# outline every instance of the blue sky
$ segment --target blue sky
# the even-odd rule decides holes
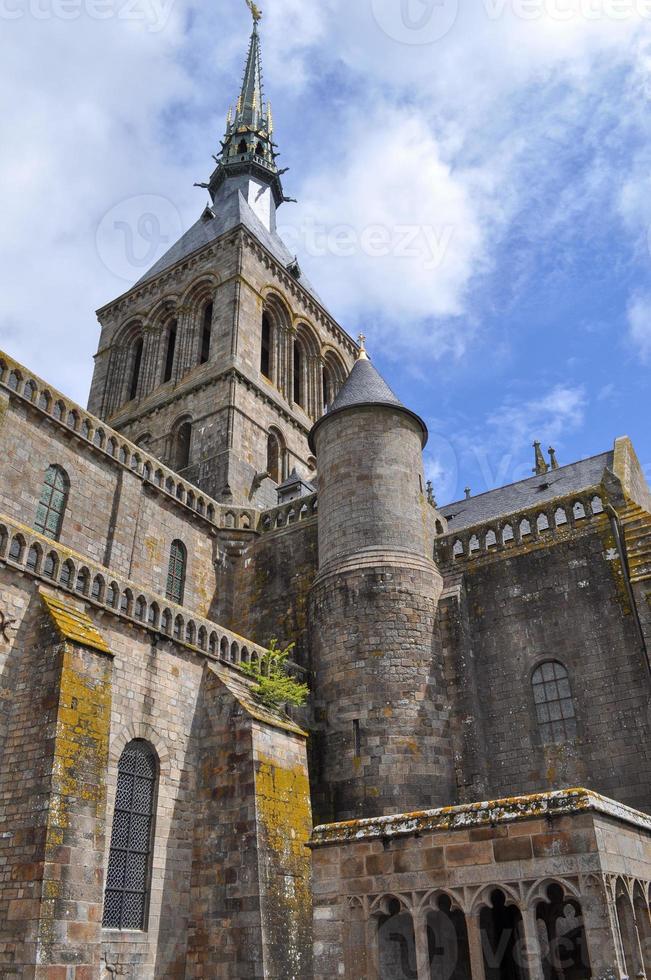
[[[278,214],[283,233],[331,311],[354,336],[363,329],[375,362],[405,402],[425,417],[432,433],[426,463],[441,502],[529,475],[534,437],[556,448],[562,463],[609,449],[616,435],[630,435],[651,478],[651,435],[647,421],[651,338],[651,3],[644,0],[339,0],[266,0],[262,32],[266,95],[271,99],[288,194],[300,200]],[[243,0],[214,0],[209,4],[167,0],[0,0],[0,127],[5,154],[0,162],[0,271],[0,342],[4,348],[84,404],[98,335],[93,310],[125,290],[203,207],[206,194],[191,185],[208,177],[229,106],[236,98],[251,22]]]

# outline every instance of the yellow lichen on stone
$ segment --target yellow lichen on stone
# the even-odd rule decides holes
[[[303,959],[310,942],[312,914],[312,900],[310,884],[311,859],[308,844],[312,827],[308,773],[305,765],[284,766],[277,760],[261,754],[256,761],[255,795],[264,864],[263,877],[266,881],[268,942],[277,967],[282,963],[285,977],[289,980],[305,976],[306,965]]]
[[[40,596],[60,636],[64,639],[112,656],[112,652],[105,641],[86,614],[81,612],[72,605],[63,601],[48,593],[41,591]]]

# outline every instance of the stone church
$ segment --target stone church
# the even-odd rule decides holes
[[[426,424],[396,397],[363,348],[333,319],[276,232],[276,212],[285,199],[269,107],[262,90],[259,13],[253,4],[254,23],[242,87],[207,186],[210,202],[187,232],[141,280],[98,312],[101,330],[87,411],[5,354],[0,359],[0,976],[60,980],[199,978],[305,980],[577,980],[651,977],[651,683],[651,495],[629,439],[619,438],[599,456],[562,466],[536,446],[534,475],[524,481],[438,508],[423,475]],[[268,704],[255,680],[272,639],[293,647],[290,671],[311,688],[305,708]]]

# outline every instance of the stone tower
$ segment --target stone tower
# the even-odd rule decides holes
[[[263,99],[259,25],[255,19],[236,109],[229,111],[226,130],[207,189],[211,200],[194,226],[126,293],[97,311],[102,328],[88,408],[218,500],[241,505],[274,506],[277,487],[293,469],[309,480],[315,473],[308,443],[309,429],[332,401],[354,362],[357,346],[329,314],[276,231],[276,209],[286,201],[281,182],[270,104]]]
[[[314,427],[309,438],[319,466],[319,570],[310,599],[311,637],[317,717],[321,727],[318,764],[320,790],[316,794],[316,818],[341,820],[382,815],[444,804],[452,798],[452,760],[447,731],[448,719],[434,624],[443,581],[432,559],[436,512],[424,493],[422,452],[428,433],[422,420],[400,403],[363,351],[330,410]]]

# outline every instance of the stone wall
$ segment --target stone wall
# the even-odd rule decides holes
[[[308,610],[309,594],[317,572],[317,520],[313,517],[306,521],[264,534],[248,546],[235,564],[232,575],[233,612],[228,624],[236,631],[266,646],[274,636],[282,646],[295,642],[292,658],[305,669],[310,669],[308,626]]]
[[[587,527],[575,527],[559,537],[535,541],[507,552],[460,563],[456,572],[449,568],[450,595],[441,606],[440,623],[445,642],[446,670],[462,700],[456,719],[457,740],[463,759],[457,779],[464,799],[534,791],[585,784],[637,808],[650,809],[651,759],[639,747],[649,744],[648,677],[646,658],[608,517],[601,513]],[[577,737],[551,745],[541,737],[531,683],[533,669],[546,660],[560,661],[569,673],[577,720]],[[473,729],[481,734],[477,740],[470,737]]]
[[[191,507],[185,502],[192,490],[188,484],[172,486],[172,493],[155,483],[155,465],[139,460],[138,469],[131,469],[131,447],[124,463],[107,451],[111,430],[103,431],[104,449],[77,433],[32,402],[6,388],[0,394],[3,400],[0,415],[0,436],[5,447],[0,465],[0,513],[27,527],[33,526],[48,465],[60,465],[68,476],[70,488],[59,540],[65,551],[111,570],[117,576],[139,583],[140,587],[165,596],[171,543],[179,538],[188,551],[184,604],[201,616],[208,613],[214,600],[218,522],[222,516],[218,506],[195,491]],[[144,472],[144,464],[149,466],[149,479]],[[202,500],[202,515],[195,507]],[[182,489],[184,501],[177,499]],[[254,519],[251,511],[249,527]]]

